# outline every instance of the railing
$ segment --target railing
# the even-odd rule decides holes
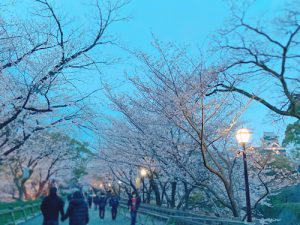
[[[35,203],[35,204],[26,205],[21,207],[12,207],[8,209],[4,210],[0,210],[0,221],[1,225],[15,225],[19,222],[23,221],[27,221],[27,220],[40,214],[39,211],[39,203]]]
[[[157,220],[161,221],[168,225],[202,225],[206,224],[217,225],[241,225],[250,224],[233,218],[232,219],[209,216],[206,216],[187,211],[173,209],[162,207],[146,204],[141,204],[139,210],[139,214],[143,214],[144,216],[143,220],[149,220],[153,222]],[[120,205],[124,208],[127,208],[126,202],[122,200]],[[259,224],[254,222],[253,224]]]

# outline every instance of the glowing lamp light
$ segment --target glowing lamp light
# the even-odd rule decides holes
[[[236,134],[236,138],[239,144],[243,145],[247,144],[250,140],[251,136],[251,132],[247,129],[245,128],[241,128],[243,129],[239,129]]]
[[[147,175],[147,170],[144,168],[142,168],[140,172],[141,176],[144,177]]]

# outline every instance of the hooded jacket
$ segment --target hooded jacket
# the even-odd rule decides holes
[[[63,220],[67,219],[69,216],[69,225],[86,225],[89,221],[89,217],[88,208],[87,204],[83,198],[76,198],[71,200],[65,216],[64,215]]]
[[[58,197],[56,193],[56,189],[50,189],[50,192],[48,196],[44,198],[40,207],[41,210],[45,221],[58,221],[59,213],[60,211],[62,218],[64,215],[64,204],[63,200],[59,197]]]

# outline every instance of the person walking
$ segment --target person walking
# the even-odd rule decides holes
[[[110,197],[109,205],[111,206],[111,210],[112,220],[115,220],[117,215],[117,211],[119,204],[119,200],[117,196],[116,195],[112,195],[111,199]]]
[[[60,212],[62,218],[64,215],[64,203],[62,199],[57,195],[57,188],[53,187],[51,187],[49,191],[49,195],[43,199],[43,200],[40,207],[43,217],[43,225],[58,225],[59,223],[59,214]]]
[[[92,199],[93,201],[92,194],[90,193],[87,194],[87,199],[89,208],[93,207],[92,206]]]
[[[89,217],[88,206],[85,200],[83,195],[80,191],[76,191],[73,195],[73,199],[71,200],[66,213],[61,220],[64,221],[68,218],[69,218],[69,225],[84,225],[88,224],[89,220]]]
[[[130,212],[131,218],[131,225],[135,225],[136,223],[137,214],[139,206],[140,206],[141,199],[140,198],[137,194],[138,193],[134,191],[131,196],[128,201],[128,207]]]
[[[94,210],[97,210],[97,207],[99,203],[99,197],[97,193],[93,196],[93,198]]]
[[[68,194],[67,197],[68,202],[70,202],[71,201],[73,196],[71,195],[73,194]]]
[[[102,219],[103,221],[105,214],[105,209],[107,202],[107,198],[103,192],[102,192],[99,198],[99,202],[98,205],[99,209],[99,213],[100,219]]]

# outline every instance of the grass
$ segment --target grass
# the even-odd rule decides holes
[[[35,200],[37,201],[28,201],[24,202],[18,201],[9,203],[1,202],[0,203],[0,212],[1,210],[14,209],[12,208],[27,206],[33,204],[40,203],[40,200]],[[5,214],[0,216],[0,224],[2,225],[9,224],[11,221],[12,223],[12,218],[11,214]],[[15,221],[16,220],[24,219],[24,215],[22,211],[18,211],[14,212]],[[25,211],[27,216],[33,215],[31,209],[26,209]],[[35,207],[34,209],[34,213],[36,213],[38,210],[39,212],[39,207]]]
[[[280,225],[293,224],[297,225],[300,224],[300,203],[282,203],[280,204],[276,204],[271,207],[267,207],[265,206],[260,208],[261,211],[265,218],[269,218],[278,219],[281,221],[274,224]]]
[[[300,223],[300,185],[296,185],[294,186],[284,188],[279,192],[275,194],[268,197],[267,202],[273,207],[269,207],[265,205],[259,205],[257,209],[257,212],[262,215],[265,218],[279,219],[281,221],[272,224],[281,225],[299,225]]]

